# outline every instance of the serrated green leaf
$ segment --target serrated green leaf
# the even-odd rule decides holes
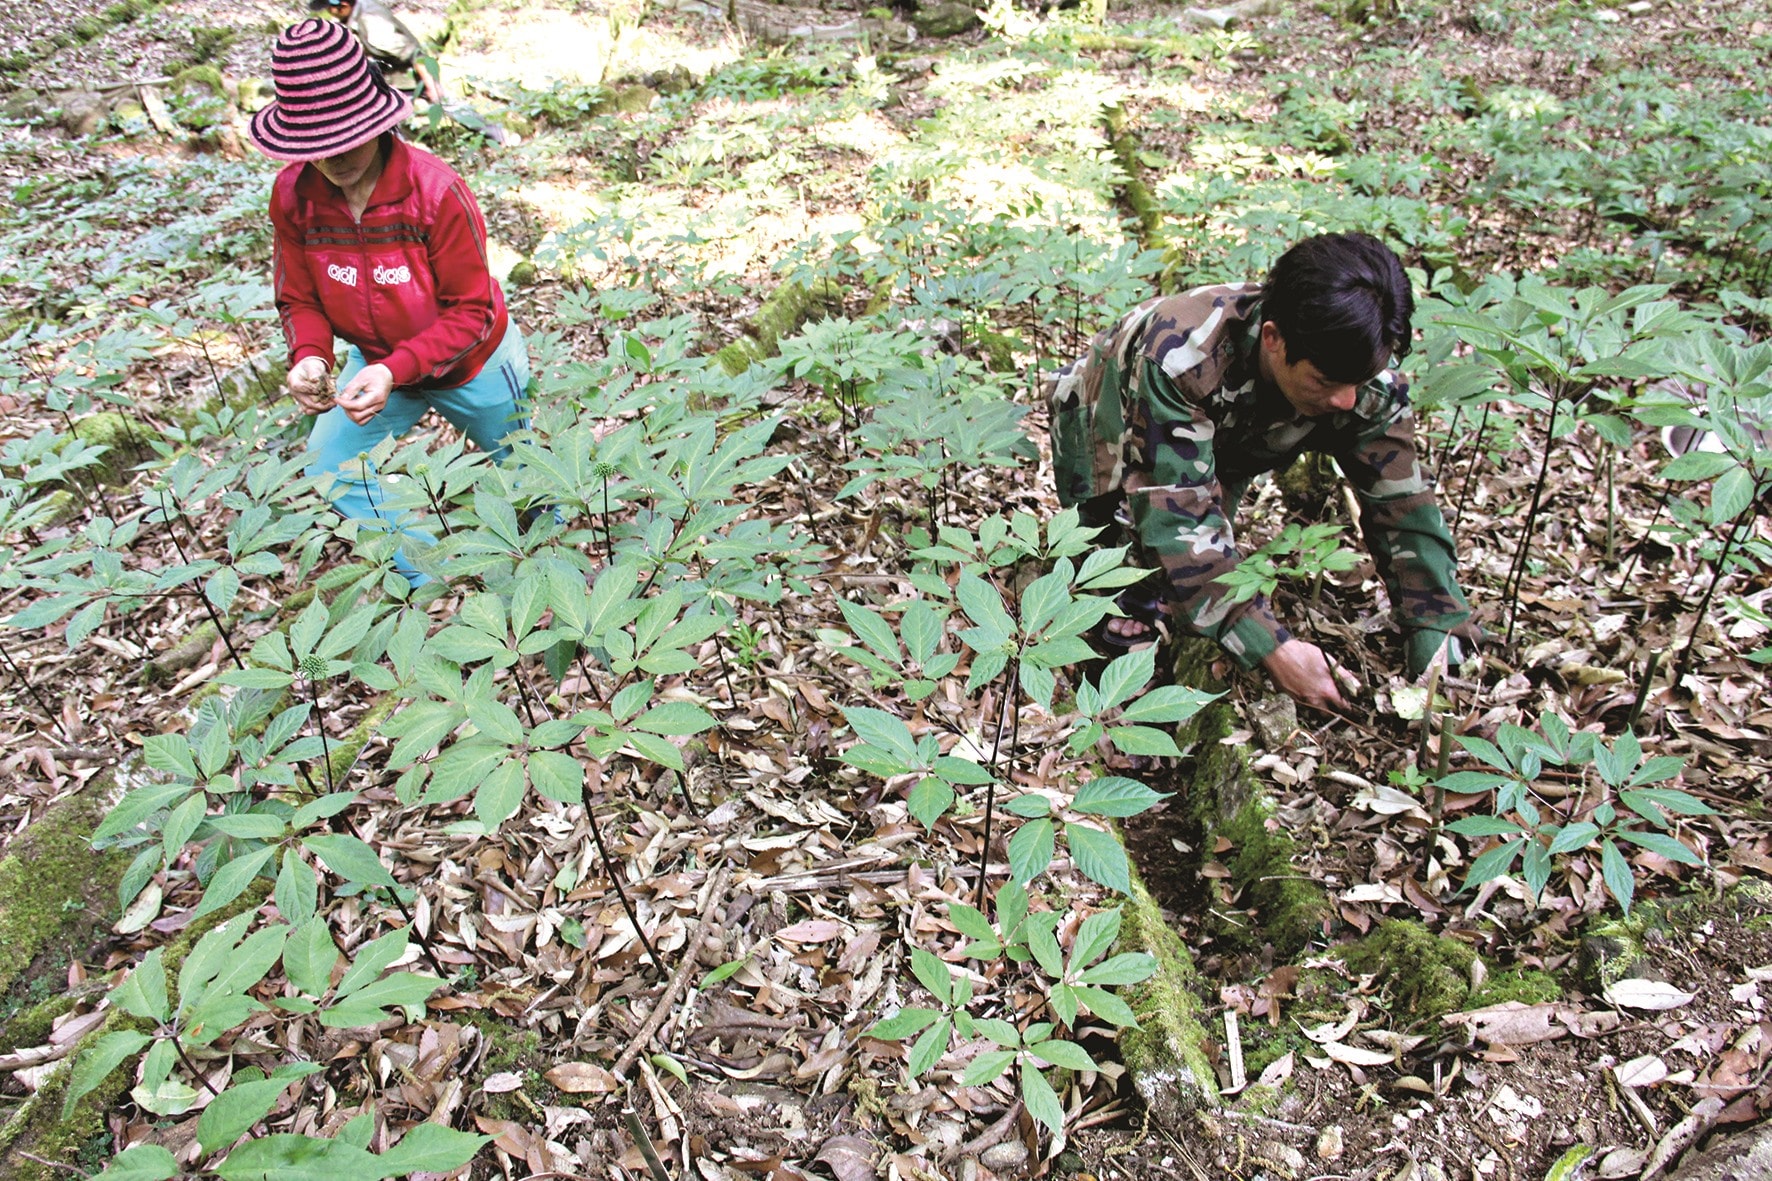
[[[920,1077],[934,1067],[946,1052],[951,1037],[952,1023],[948,1017],[942,1016],[929,1027],[915,1042],[909,1056],[908,1068],[912,1078]]]
[[[1082,813],[1112,817],[1128,817],[1140,814],[1168,796],[1130,778],[1104,775],[1081,785],[1071,803],[1073,809]]]
[[[1137,983],[1149,978],[1156,970],[1156,959],[1146,953],[1130,952],[1114,956],[1085,970],[1079,978],[1080,983],[1099,986],[1121,986]]]
[[[63,1109],[63,1119],[71,1115],[79,1100],[99,1086],[110,1073],[152,1041],[148,1034],[132,1030],[124,1030],[104,1035],[90,1049],[79,1055],[72,1070]]]
[[[972,1087],[986,1085],[999,1077],[1013,1065],[1019,1055],[1013,1050],[994,1050],[981,1053],[970,1063],[960,1079],[959,1086]]]
[[[411,1127],[394,1146],[379,1156],[379,1177],[394,1177],[420,1173],[442,1174],[452,1172],[467,1164],[492,1137],[458,1131],[434,1123],[422,1122]]]
[[[302,838],[303,847],[320,858],[331,871],[348,881],[356,884],[392,887],[396,884],[392,875],[380,861],[374,850],[361,840],[348,834],[315,834]]]
[[[1085,824],[1074,822],[1066,826],[1066,839],[1076,868],[1097,883],[1123,893],[1130,892],[1130,865],[1124,848],[1114,836]]]
[[[1172,736],[1164,730],[1142,726],[1108,726],[1105,731],[1109,741],[1122,752],[1130,755],[1180,758],[1181,753]]]
[[[892,1016],[881,1020],[868,1029],[865,1036],[881,1040],[902,1040],[918,1034],[943,1015],[939,1010],[923,1008],[904,1008]]]
[[[1051,819],[1042,818],[1028,821],[1021,825],[1010,840],[1008,854],[1011,875],[1013,880],[1024,885],[1047,870],[1054,854],[1055,829]]]
[[[237,898],[256,877],[277,850],[273,845],[243,855],[221,867],[205,888],[202,900],[193,917],[199,918],[227,905]]]
[[[1048,1082],[1040,1071],[1029,1065],[1022,1068],[1021,1075],[1021,1091],[1023,1102],[1030,1116],[1043,1125],[1054,1135],[1062,1134],[1064,1118],[1063,1106]]]
[[[113,1157],[99,1177],[100,1181],[170,1181],[178,1176],[180,1171],[176,1159],[168,1149],[156,1144],[143,1144],[127,1149]]]
[[[914,975],[935,997],[945,1005],[952,1002],[952,974],[946,963],[932,953],[920,948],[912,948],[911,964]]]
[[[206,1153],[231,1145],[267,1115],[293,1079],[265,1079],[230,1085],[211,1100],[198,1121],[197,1134],[198,1143]]]

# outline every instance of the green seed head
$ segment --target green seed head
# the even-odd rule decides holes
[[[300,664],[301,673],[307,679],[312,680],[325,677],[327,669],[327,660],[316,655],[310,655],[303,658]]]

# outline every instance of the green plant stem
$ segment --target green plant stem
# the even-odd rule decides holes
[[[446,537],[452,536],[453,531],[447,519],[447,515],[430,483],[428,473],[418,476],[432,506],[433,513],[437,516]]]
[[[322,746],[322,760],[328,795],[336,790],[333,780],[330,756],[329,741],[325,726],[322,720],[317,698],[317,693],[311,679],[302,673],[301,680],[307,691],[310,705]]]

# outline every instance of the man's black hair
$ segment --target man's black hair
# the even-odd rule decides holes
[[[1399,359],[1410,352],[1414,303],[1410,284],[1398,257],[1379,240],[1362,233],[1334,233],[1308,238],[1294,245],[1275,263],[1265,283],[1261,309],[1261,318],[1274,322],[1284,342],[1287,364],[1309,361],[1330,381],[1361,383],[1379,373],[1394,356]]]
[[[309,0],[308,9],[315,12],[341,7],[351,0]]]

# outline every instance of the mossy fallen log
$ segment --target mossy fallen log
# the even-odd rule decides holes
[[[84,1036],[76,1047],[0,1128],[0,1160],[5,1160],[7,1181],[64,1181],[70,1164],[88,1147],[107,1135],[107,1118],[121,1101],[134,1076],[134,1060],[129,1060],[115,1068],[96,1088],[76,1102],[70,1112],[63,1113],[73,1066],[107,1034],[133,1029],[152,1033],[151,1023],[113,1008],[104,1022]],[[191,923],[166,949],[163,960],[169,982],[177,980],[179,968],[197,940],[216,926],[263,903],[272,889],[271,881],[262,877],[234,902]]]
[[[109,774],[100,774],[74,795],[54,804],[12,843],[0,865],[0,994],[22,979],[40,954],[69,952],[96,930],[113,922],[117,908],[116,889],[129,860],[121,851],[94,853],[89,839],[109,807],[116,780]]]
[[[1139,161],[1137,143],[1128,129],[1127,117],[1122,106],[1111,106],[1103,112],[1103,125],[1112,151],[1126,178],[1119,191],[1121,201],[1137,220],[1141,229],[1141,244],[1148,249],[1160,249],[1163,215],[1143,177],[1143,167]]]
[[[1193,1113],[1219,1106],[1216,1077],[1205,1052],[1208,1036],[1200,1020],[1202,1005],[1198,991],[1200,978],[1187,949],[1134,870],[1131,890],[1123,906],[1118,952],[1144,951],[1157,961],[1155,974],[1121,993],[1138,1017],[1140,1027],[1121,1032],[1120,1049],[1134,1087],[1155,1119],[1172,1130],[1183,1129]]]
[[[817,279],[809,285],[794,281],[785,282],[768,297],[746,326],[747,335],[724,346],[715,353],[715,358],[725,371],[733,376],[744,373],[750,366],[777,354],[781,338],[792,334],[817,312],[829,312],[841,306],[843,291],[833,279]]]
[[[1180,781],[1187,786],[1180,808],[1202,835],[1198,847],[1205,857],[1221,837],[1230,848],[1220,859],[1226,864],[1241,909],[1254,913],[1250,923],[1222,917],[1216,933],[1230,944],[1254,951],[1270,943],[1278,956],[1287,959],[1321,936],[1331,906],[1321,886],[1293,869],[1294,840],[1276,815],[1276,802],[1253,773],[1248,745],[1227,739],[1244,727],[1234,700],[1227,696],[1218,698],[1180,728],[1175,739],[1188,754]],[[1211,691],[1223,690],[1212,673],[1212,663],[1223,655],[1216,645],[1202,639],[1182,642],[1175,663],[1175,683]]]

